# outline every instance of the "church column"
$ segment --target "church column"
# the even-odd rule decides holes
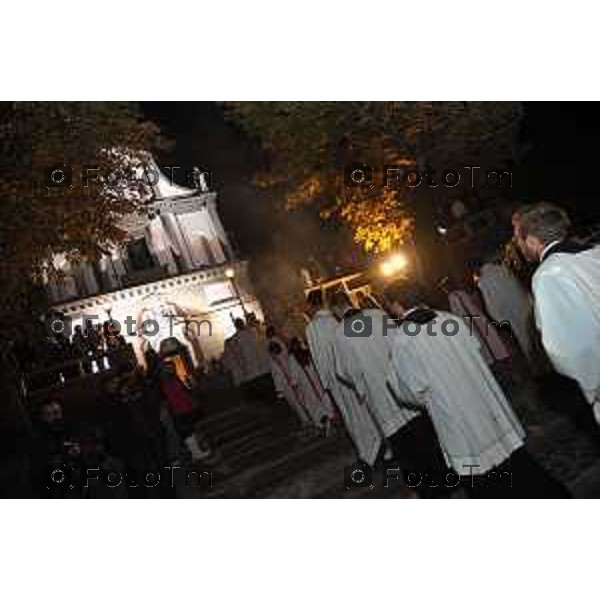
[[[171,235],[171,238],[174,239],[179,249],[184,265],[188,269],[194,269],[194,262],[188,248],[187,242],[176,214],[170,213],[165,216],[165,221],[168,225],[167,229]]]
[[[110,256],[104,254],[101,258],[98,264],[103,278],[104,278],[107,284],[107,289],[110,290],[115,289],[118,285],[118,280],[113,265],[112,265]]]
[[[151,253],[162,267],[164,267],[169,275],[175,275],[178,271],[177,266],[174,260],[164,227],[164,225],[161,219],[153,219],[149,224],[146,230],[146,240]]]
[[[115,278],[118,282],[117,287],[121,287],[121,280],[126,274],[126,269],[125,264],[123,258],[119,249],[115,249],[111,255],[110,259],[114,272],[116,276]]]

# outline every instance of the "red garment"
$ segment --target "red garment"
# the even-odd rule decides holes
[[[192,399],[186,388],[184,386],[176,377],[161,381],[161,388],[165,396],[171,412],[175,415],[184,415],[192,412],[194,407]]]

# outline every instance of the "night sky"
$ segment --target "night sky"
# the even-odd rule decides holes
[[[261,164],[262,156],[259,146],[225,118],[220,105],[212,102],[144,102],[140,104],[146,116],[159,124],[161,131],[174,141],[172,149],[157,156],[161,165],[175,164],[187,169],[195,164],[212,172],[214,185],[218,191],[220,215],[236,246],[245,254],[253,257],[270,251],[282,241],[277,237],[285,230],[285,249],[292,260],[297,250],[300,258],[305,258],[306,240],[322,238],[338,245],[341,233],[323,235],[323,227],[315,216],[305,213],[288,214],[280,208],[283,200],[278,193],[255,189],[251,183],[254,170]],[[569,208],[575,220],[583,221],[600,217],[600,208],[597,198],[595,145],[600,133],[600,122],[596,105],[589,103],[525,102],[525,116],[522,122],[520,138],[522,147],[521,166],[515,169],[515,199],[524,202],[544,199],[558,201]]]

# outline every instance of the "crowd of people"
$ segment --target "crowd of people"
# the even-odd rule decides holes
[[[439,477],[458,479],[463,492],[472,497],[569,497],[569,490],[539,465],[525,448],[526,433],[507,396],[506,378],[519,378],[519,366],[532,377],[552,382],[556,408],[565,412],[584,433],[597,437],[600,418],[600,248],[583,245],[569,239],[570,221],[563,210],[546,202],[518,209],[513,218],[514,242],[522,259],[538,264],[528,291],[508,265],[492,262],[474,267],[469,286],[443,282],[452,312],[431,308],[426,294],[415,281],[389,286],[378,300],[366,297],[357,307],[342,289],[326,297],[319,289],[308,294],[307,350],[297,338],[286,344],[270,329],[268,349],[277,393],[286,399],[302,423],[318,426],[339,416],[353,442],[358,459],[370,466],[398,464],[406,478],[418,474],[423,481],[435,481],[416,490],[420,496],[448,493]],[[500,474],[510,475],[510,485],[497,481]]]
[[[218,386],[238,388],[247,402],[255,406],[285,400],[303,436],[327,436],[344,429],[352,442],[357,460],[373,468],[397,465],[406,483],[417,475],[422,484],[412,488],[422,498],[454,495],[457,486],[469,497],[569,497],[570,491],[541,466],[527,450],[525,430],[512,405],[512,393],[526,377],[552,386],[553,408],[564,411],[584,435],[600,438],[600,248],[578,243],[569,238],[570,224],[566,212],[546,202],[521,208],[513,214],[513,243],[519,258],[537,266],[533,270],[498,260],[469,266],[464,281],[443,280],[435,291],[447,294],[447,306],[433,307],[430,294],[416,281],[398,281],[379,293],[351,298],[344,290],[312,291],[306,299],[306,336],[287,339],[271,325],[266,327],[252,315],[235,319],[235,334],[226,340],[222,360],[212,360],[209,380],[219,381]],[[71,340],[57,336],[51,343],[81,360],[85,372],[101,371],[105,356],[113,363],[104,383],[101,418],[75,432],[64,418],[61,398],[51,392],[37,408],[32,480],[37,494],[57,493],[47,482],[48,471],[57,463],[111,467],[135,475],[182,462],[201,463],[214,456],[210,443],[197,432],[200,404],[189,386],[178,377],[172,363],[147,350],[145,371],[117,361],[123,339],[99,326],[75,329]],[[523,272],[532,275],[529,288],[524,283]],[[108,493],[101,485],[94,493]]]
[[[187,386],[177,375],[173,362],[162,358],[150,347],[146,353],[146,370],[122,365],[106,373],[99,390],[85,398],[78,398],[78,418],[68,418],[65,414],[67,401],[60,390],[53,390],[32,407],[33,430],[29,466],[31,493],[44,497],[175,497],[182,492],[167,475],[164,469],[210,463],[213,453],[208,441],[196,428],[202,410],[199,390]],[[109,472],[118,483],[107,478]],[[64,475],[70,479],[65,485]]]
[[[63,383],[67,380],[83,374],[95,373],[111,369],[118,369],[122,366],[135,361],[132,350],[121,333],[117,330],[111,321],[94,324],[91,320],[85,323],[85,327],[76,324],[70,336],[63,325],[64,316],[60,314],[48,315],[46,322],[49,332],[34,332],[30,335],[19,336],[14,344],[13,350],[23,371],[35,374],[36,380],[31,382],[37,387],[47,387],[59,382]],[[55,328],[51,328],[51,323],[55,323]]]

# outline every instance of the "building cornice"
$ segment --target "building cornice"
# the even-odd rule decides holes
[[[229,268],[233,268],[239,271],[245,271],[248,261],[239,260],[216,266],[206,267],[178,275],[101,294],[54,304],[50,306],[50,310],[67,314],[78,313],[91,309],[95,309],[144,296],[153,293],[159,293],[185,287],[191,284],[205,283],[228,280],[224,272]]]

